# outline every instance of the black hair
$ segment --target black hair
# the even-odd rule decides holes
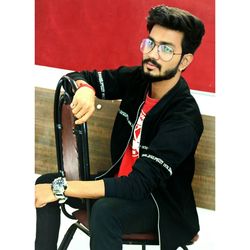
[[[205,30],[203,22],[200,19],[189,12],[188,11],[173,7],[169,7],[164,5],[160,5],[155,7],[154,7],[149,10],[149,14],[147,18],[147,29],[150,33],[154,25],[159,25],[166,28],[173,30],[179,31],[184,33],[183,41],[182,42],[182,46],[183,54],[189,53],[193,54],[199,46],[201,42],[202,38],[205,33]]]

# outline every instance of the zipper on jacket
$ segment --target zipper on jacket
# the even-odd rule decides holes
[[[157,225],[158,235],[158,239],[160,248],[161,250],[161,241],[160,226],[160,212],[158,204],[152,193],[149,194],[152,196],[152,197],[157,209],[158,217]]]
[[[104,173],[101,175],[96,177],[95,179],[101,178],[101,177],[105,175],[110,171],[111,171],[116,164],[121,160],[128,146],[134,131],[134,128],[138,120],[140,112],[142,107],[145,102],[144,100],[140,105],[137,111],[136,119],[132,127],[132,129],[126,146],[123,152],[116,162]],[[158,239],[160,248],[161,250],[161,242],[160,225],[160,212],[158,204],[152,193],[150,193],[154,202],[156,206],[158,215],[157,225],[158,235]]]
[[[112,170],[115,165],[121,160],[125,152],[126,151],[131,139],[133,135],[134,128],[136,124],[139,117],[140,112],[142,107],[145,102],[144,100],[140,105],[137,111],[137,113],[135,121],[132,127],[132,128],[127,144],[123,152],[116,162],[113,164],[111,166],[106,172],[99,176],[95,177],[95,180],[100,178],[102,177]]]

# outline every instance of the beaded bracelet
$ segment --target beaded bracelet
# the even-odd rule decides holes
[[[96,93],[94,88],[90,85],[86,83],[80,83],[78,89],[82,87],[87,87],[93,90],[94,92],[95,93]]]

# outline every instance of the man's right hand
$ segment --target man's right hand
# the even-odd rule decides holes
[[[94,90],[88,87],[85,86],[78,89],[75,94],[73,100],[71,104],[72,112],[77,119],[76,118],[75,124],[81,124],[87,121],[94,112],[95,110],[95,94]],[[81,80],[76,81],[76,82],[79,87],[80,83],[85,83]]]

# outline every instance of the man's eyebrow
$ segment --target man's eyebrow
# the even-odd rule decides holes
[[[148,38],[154,42],[159,43],[157,44],[170,45],[171,47],[175,47],[175,45],[173,43],[164,41],[155,41],[152,37],[148,36]]]

